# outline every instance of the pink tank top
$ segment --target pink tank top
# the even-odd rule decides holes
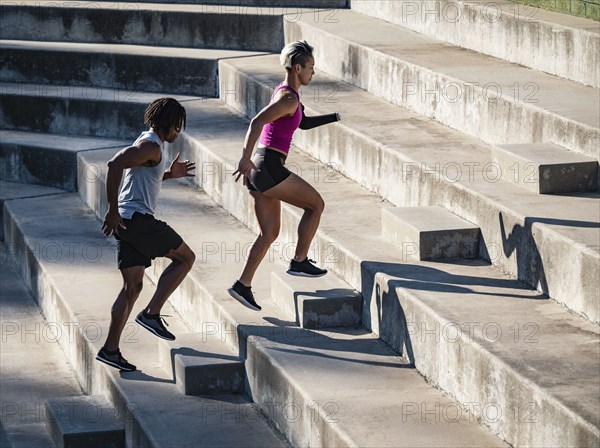
[[[294,115],[281,117],[276,120],[265,125],[259,138],[259,143],[263,146],[277,149],[287,154],[290,148],[293,135],[295,131],[299,126],[302,119],[302,112],[299,94],[291,87],[281,83],[276,88],[271,99],[271,103],[278,91],[285,88],[293,92],[296,96],[298,100],[298,107]]]

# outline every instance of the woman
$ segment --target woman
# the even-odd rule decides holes
[[[280,60],[286,71],[285,80],[276,87],[269,105],[259,112],[250,123],[238,168],[233,174],[237,182],[242,175],[255,203],[255,212],[260,228],[260,233],[250,250],[248,258],[240,278],[228,291],[232,297],[253,310],[261,309],[254,299],[251,289],[252,280],[257,269],[272,243],[279,235],[281,200],[305,210],[298,227],[298,239],[294,258],[290,262],[288,274],[318,278],[328,272],[315,266],[307,257],[308,251],[319,224],[324,207],[324,200],[311,185],[285,167],[285,160],[289,151],[293,134],[297,128],[308,129],[340,120],[339,113],[306,118],[298,90],[311,82],[314,72],[313,48],[304,40],[287,44],[281,53]],[[257,139],[259,143],[256,153],[251,157]]]

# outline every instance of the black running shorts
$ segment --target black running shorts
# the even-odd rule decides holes
[[[146,268],[150,266],[153,259],[157,257],[163,257],[171,250],[177,249],[183,242],[181,236],[176,232],[166,223],[156,219],[151,214],[143,214],[136,212],[131,219],[123,219],[126,229],[118,228],[115,237],[117,239],[118,259],[118,268],[123,269],[136,266],[143,266]]]
[[[286,155],[275,150],[264,148],[258,148],[253,156],[252,161],[260,171],[252,170],[249,181],[246,181],[246,185],[249,190],[264,192],[280,183],[288,177],[291,173],[285,166]]]

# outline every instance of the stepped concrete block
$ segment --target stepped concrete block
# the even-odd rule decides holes
[[[540,197],[502,180],[492,156],[492,147],[404,109],[398,108],[354,87],[318,72],[309,92],[303,91],[302,101],[309,115],[341,111],[343,119],[340,123],[321,127],[307,132],[297,131],[293,143],[322,163],[311,162],[294,167],[319,189],[341,183],[341,173],[400,207],[441,205],[480,227],[484,243],[480,247],[480,256],[514,277],[538,289],[593,322],[600,322],[599,289],[597,283],[587,281],[599,270],[598,196],[591,192],[568,197],[552,196]],[[281,69],[275,56],[262,56],[241,61],[220,61],[221,82],[232,88],[227,92],[221,87],[221,101],[231,108],[250,117],[268,103],[271,92],[281,79]],[[347,266],[340,250],[340,262],[332,266],[343,279],[358,289],[361,273],[349,267],[357,261],[349,256]],[[213,167],[220,166],[227,141],[215,142],[214,147],[219,147],[218,164],[210,164],[207,143],[198,145],[188,136],[189,147]],[[237,199],[222,204],[250,225],[254,220]],[[227,183],[225,174],[216,184],[215,200],[220,201]],[[232,144],[230,167],[235,166],[238,149]],[[204,130],[189,131],[200,140],[207,140]],[[334,238],[321,244],[337,244]],[[181,151],[188,144],[176,143]],[[208,182],[217,177],[205,176]],[[373,213],[381,214],[379,207]]]
[[[480,239],[480,228],[438,206],[430,207],[407,207],[382,209],[382,233],[384,239],[399,247],[403,248],[403,253],[412,253],[420,260],[468,258],[478,258]]]
[[[313,279],[309,279],[273,272],[271,289],[273,301],[294,318],[297,324],[304,328],[321,328],[351,326],[360,325],[362,310],[362,295],[335,277],[329,276]]]
[[[596,21],[547,11],[523,4],[505,1],[491,4],[480,2],[458,2],[451,0],[420,1],[402,0],[352,0],[351,7],[354,11],[381,19],[452,44],[595,87],[600,87],[600,71],[596,70],[600,63],[600,31]],[[581,61],[580,65],[572,62]]]
[[[112,407],[104,396],[83,396],[81,397],[55,398],[47,400],[46,409],[47,425],[55,443],[58,448],[76,448],[80,447],[101,448],[125,448],[125,430],[123,424],[118,421]]]
[[[189,4],[180,6],[124,3],[96,3],[93,8],[74,2],[67,2],[41,7],[35,4],[3,4],[0,22],[4,39],[12,39],[42,41],[81,42],[108,44],[151,45],[155,47],[180,47],[279,52],[283,46],[283,28],[284,14],[291,14],[291,18],[310,12],[299,8],[259,8],[244,6],[193,5]],[[188,66],[187,73],[196,72]]]
[[[18,199],[59,194],[64,193],[65,190],[49,187],[8,182],[0,180],[0,240],[4,240],[4,206],[7,201]]]
[[[70,329],[59,341],[85,390],[93,394],[104,394],[112,404],[119,419],[125,422],[126,445],[144,448],[167,446],[184,446],[191,440],[203,440],[209,446],[239,446],[249,443],[257,446],[274,447],[286,446],[280,435],[262,419],[256,406],[242,395],[219,395],[209,398],[184,396],[179,393],[173,379],[158,366],[156,337],[147,331],[131,331],[131,327],[126,327],[121,348],[126,356],[144,371],[122,373],[93,359],[109,324],[110,306],[121,285],[120,277],[116,271],[114,245],[100,234],[98,220],[72,193],[49,199],[13,201],[7,212],[10,232],[7,241],[13,251],[22,275],[33,292],[48,321],[63,324]],[[58,259],[49,259],[38,248],[50,239],[55,245],[73,247],[74,240],[79,248],[93,247],[97,249],[93,258],[88,252],[72,251]],[[186,332],[183,322],[171,320],[171,327],[176,334]],[[151,291],[142,291],[140,302],[150,301]],[[237,412],[235,421],[222,417],[228,412]],[[90,300],[89,292],[92,288],[98,300]],[[163,310],[173,313],[168,303]],[[75,275],[79,282],[72,282]],[[104,314],[106,319],[98,319]]]
[[[68,191],[77,191],[77,153],[85,150],[114,147],[123,148],[128,144],[124,141],[97,139],[89,139],[60,136],[52,136],[28,133],[7,131],[0,131],[0,178],[5,181],[41,185],[58,188]]]
[[[498,439],[479,431],[469,413],[461,410],[451,423],[437,419],[423,420],[423,408],[458,407],[430,386],[385,345],[362,330],[355,329],[338,332],[309,330],[296,327],[279,307],[261,298],[268,297],[271,271],[285,268],[281,262],[267,263],[257,272],[255,294],[269,318],[258,319],[257,314],[229,298],[224,300],[223,278],[235,279],[242,268],[243,257],[231,256],[225,260],[223,252],[251,243],[253,235],[225,211],[216,206],[205,196],[179,185],[171,184],[162,189],[162,203],[165,216],[193,248],[202,248],[202,268],[194,269],[170,299],[172,303],[193,328],[238,348],[246,366],[247,390],[262,410],[286,436],[294,446],[362,446],[366,445],[411,447],[419,444],[429,446],[505,446]],[[370,384],[368,393],[355,395],[364,380]],[[157,260],[157,271],[149,270],[152,278],[167,264]],[[242,191],[244,187],[228,181],[222,193],[228,196],[227,188],[234,185]],[[93,152],[79,155],[83,159],[89,159]],[[374,434],[372,430],[375,424],[383,429]],[[220,249],[210,256],[212,248]]]
[[[596,89],[558,78],[439,41],[392,24],[351,11],[339,10],[334,20],[316,21],[303,18],[285,24],[286,42],[307,39],[315,48],[316,66],[334,77],[353,84],[394,104],[405,107],[448,126],[492,144],[535,143],[548,141],[596,159],[600,158],[600,101]]]
[[[501,171],[503,180],[514,183],[535,193],[545,194],[596,191],[598,174],[598,162],[591,158],[567,151],[559,146],[549,143],[543,144],[525,144],[503,145],[498,146],[493,149],[493,159]]]
[[[166,92],[174,94],[188,94],[212,97],[217,96],[218,81],[217,70],[219,58],[236,57],[244,56],[245,52],[239,52],[220,50],[202,50],[185,48],[153,47],[150,55],[146,46],[126,45],[16,41],[2,40],[3,51],[0,60],[3,66],[0,76],[0,81],[19,83],[53,83],[91,89],[100,88],[111,88],[129,91],[132,95],[136,90],[148,92]]]
[[[179,390],[186,395],[200,395],[234,393],[242,393],[244,389],[244,380],[245,374],[243,362],[233,353],[228,345],[205,335],[193,333],[189,334],[177,335],[176,341],[161,341],[159,356],[164,369],[173,374]]]
[[[214,12],[221,12],[226,13],[234,8],[247,7],[273,7],[293,9],[294,8],[344,8],[348,6],[349,0],[203,0],[200,6]],[[155,0],[145,1],[136,1],[127,3],[127,5],[134,5],[150,3],[173,4],[182,4],[189,5],[189,0]],[[112,3],[108,0],[100,0],[99,5]]]

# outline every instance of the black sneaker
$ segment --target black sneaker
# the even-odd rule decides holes
[[[241,281],[236,281],[232,287],[228,289],[229,294],[235,299],[247,307],[251,309],[256,311],[260,311],[261,307],[255,302],[253,294],[250,287],[247,287],[240,282]]]
[[[176,339],[174,335],[167,330],[163,324],[163,322],[168,326],[167,322],[164,319],[160,314],[151,315],[146,313],[145,311],[141,311],[137,316],[135,320],[136,322],[160,338],[172,341]]]
[[[287,272],[288,274],[297,276],[314,277],[319,277],[324,276],[328,270],[319,268],[312,263],[316,262],[307,258],[303,261],[299,262],[292,259],[290,263],[290,266]]]
[[[96,356],[96,359],[109,365],[124,371],[136,371],[136,366],[128,362],[121,354],[120,350],[116,350],[115,352],[110,352],[103,347]]]

